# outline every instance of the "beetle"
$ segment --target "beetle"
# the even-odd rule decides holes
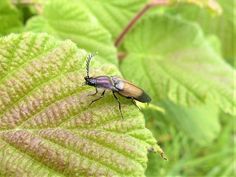
[[[115,99],[117,100],[119,108],[122,117],[123,119],[123,114],[121,110],[121,104],[116,94],[117,93],[122,96],[132,100],[132,102],[136,105],[135,101],[133,100],[136,100],[143,103],[147,103],[151,102],[151,99],[147,93],[142,89],[128,81],[116,76],[102,76],[90,77],[90,62],[94,56],[94,54],[89,54],[87,58],[86,65],[86,71],[87,75],[84,77],[85,81],[85,85],[87,85],[95,87],[95,93],[91,94],[90,95],[90,96],[94,96],[98,93],[98,89],[96,88],[100,88],[104,89],[101,95],[96,99],[92,101],[89,105],[90,105],[102,98],[103,98],[104,95],[106,90],[111,90]]]

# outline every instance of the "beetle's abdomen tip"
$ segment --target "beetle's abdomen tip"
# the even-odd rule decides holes
[[[148,96],[146,100],[146,103],[150,103],[151,102],[151,98]]]
[[[144,92],[137,98],[135,98],[139,101],[145,103],[150,103],[151,101],[151,97],[150,99],[149,95]]]

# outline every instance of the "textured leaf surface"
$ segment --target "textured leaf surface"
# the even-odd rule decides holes
[[[177,103],[184,105],[195,105],[204,102],[208,99],[214,100],[225,112],[229,112],[233,114],[233,111],[236,107],[236,98],[232,97],[235,91],[234,83],[235,79],[235,72],[232,67],[223,61],[221,57],[217,54],[215,52],[204,37],[200,29],[196,26],[176,18],[168,16],[161,16],[155,15],[143,20],[133,31],[127,38],[125,43],[125,47],[128,52],[128,56],[124,61],[122,65],[122,70],[127,79],[132,80],[146,89],[149,90],[156,103],[159,100],[168,98]]]
[[[27,24],[27,30],[37,32],[46,32],[53,35],[63,39],[70,39],[78,45],[78,47],[83,48],[91,52],[98,52],[100,56],[104,59],[108,61],[113,63],[117,63],[116,56],[116,50],[113,45],[112,38],[109,32],[102,27],[94,18],[90,16],[82,6],[74,0],[69,2],[69,4],[67,0],[51,0],[44,5],[43,15],[38,16],[30,19]]]
[[[142,115],[130,101],[124,98],[120,98],[124,116],[122,120],[117,103],[109,92],[103,99],[88,108],[88,104],[95,98],[86,96],[94,92],[93,88],[86,86],[82,86],[85,69],[86,52],[77,48],[75,44],[69,41],[60,42],[45,34],[38,34],[26,33],[18,35],[10,35],[6,37],[0,38],[0,135],[0,175],[7,176],[122,176],[143,176],[146,167],[147,159],[147,151],[151,146],[156,147],[156,142],[149,130],[145,129],[145,124]],[[119,74],[113,65],[100,65],[95,60],[91,75],[107,74],[108,75]]]
[[[0,3],[0,36],[3,35],[7,34],[11,32],[18,32],[22,26],[21,17],[20,19],[20,14],[17,10],[16,8],[11,5],[9,0],[1,0]]]
[[[121,33],[121,32],[123,28],[127,25],[131,18],[133,18],[136,13],[147,3],[147,0],[128,0],[124,1],[116,0],[98,0],[94,1],[88,0],[83,0],[79,1],[79,0],[77,1],[85,5],[90,13],[111,33],[114,39],[115,38]]]

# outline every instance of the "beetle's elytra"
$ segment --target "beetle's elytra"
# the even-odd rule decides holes
[[[119,110],[121,114],[121,115],[123,119],[123,115],[121,110],[121,106],[120,102],[115,93],[119,93],[118,94],[127,98],[132,99],[132,101],[135,105],[134,99],[135,100],[145,103],[148,103],[152,100],[144,90],[136,86],[128,81],[118,77],[114,76],[102,76],[90,77],[89,74],[89,70],[90,62],[94,55],[93,54],[89,54],[87,58],[87,64],[86,66],[87,76],[84,77],[85,81],[85,84],[88,85],[95,87],[96,91],[93,95],[96,95],[98,92],[97,88],[103,88],[104,90],[100,96],[96,99],[91,102],[90,105],[104,96],[106,90],[111,90],[115,99],[117,100],[119,106]]]

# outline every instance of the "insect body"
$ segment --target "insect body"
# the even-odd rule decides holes
[[[128,81],[118,77],[114,76],[104,76],[90,77],[89,74],[89,66],[90,62],[94,55],[90,54],[87,59],[87,66],[86,71],[87,69],[87,76],[84,77],[85,80],[85,84],[88,85],[95,87],[96,91],[93,95],[96,95],[98,92],[97,88],[103,88],[104,90],[99,98],[98,98],[94,100],[89,104],[91,104],[100,99],[104,96],[106,90],[111,90],[115,99],[116,99],[119,105],[119,110],[121,114],[121,115],[123,119],[123,115],[121,110],[121,106],[120,102],[115,93],[119,93],[118,94],[127,98],[132,99],[133,103],[136,105],[134,101],[135,100],[145,103],[149,103],[151,100],[151,98],[140,88],[136,86]]]

